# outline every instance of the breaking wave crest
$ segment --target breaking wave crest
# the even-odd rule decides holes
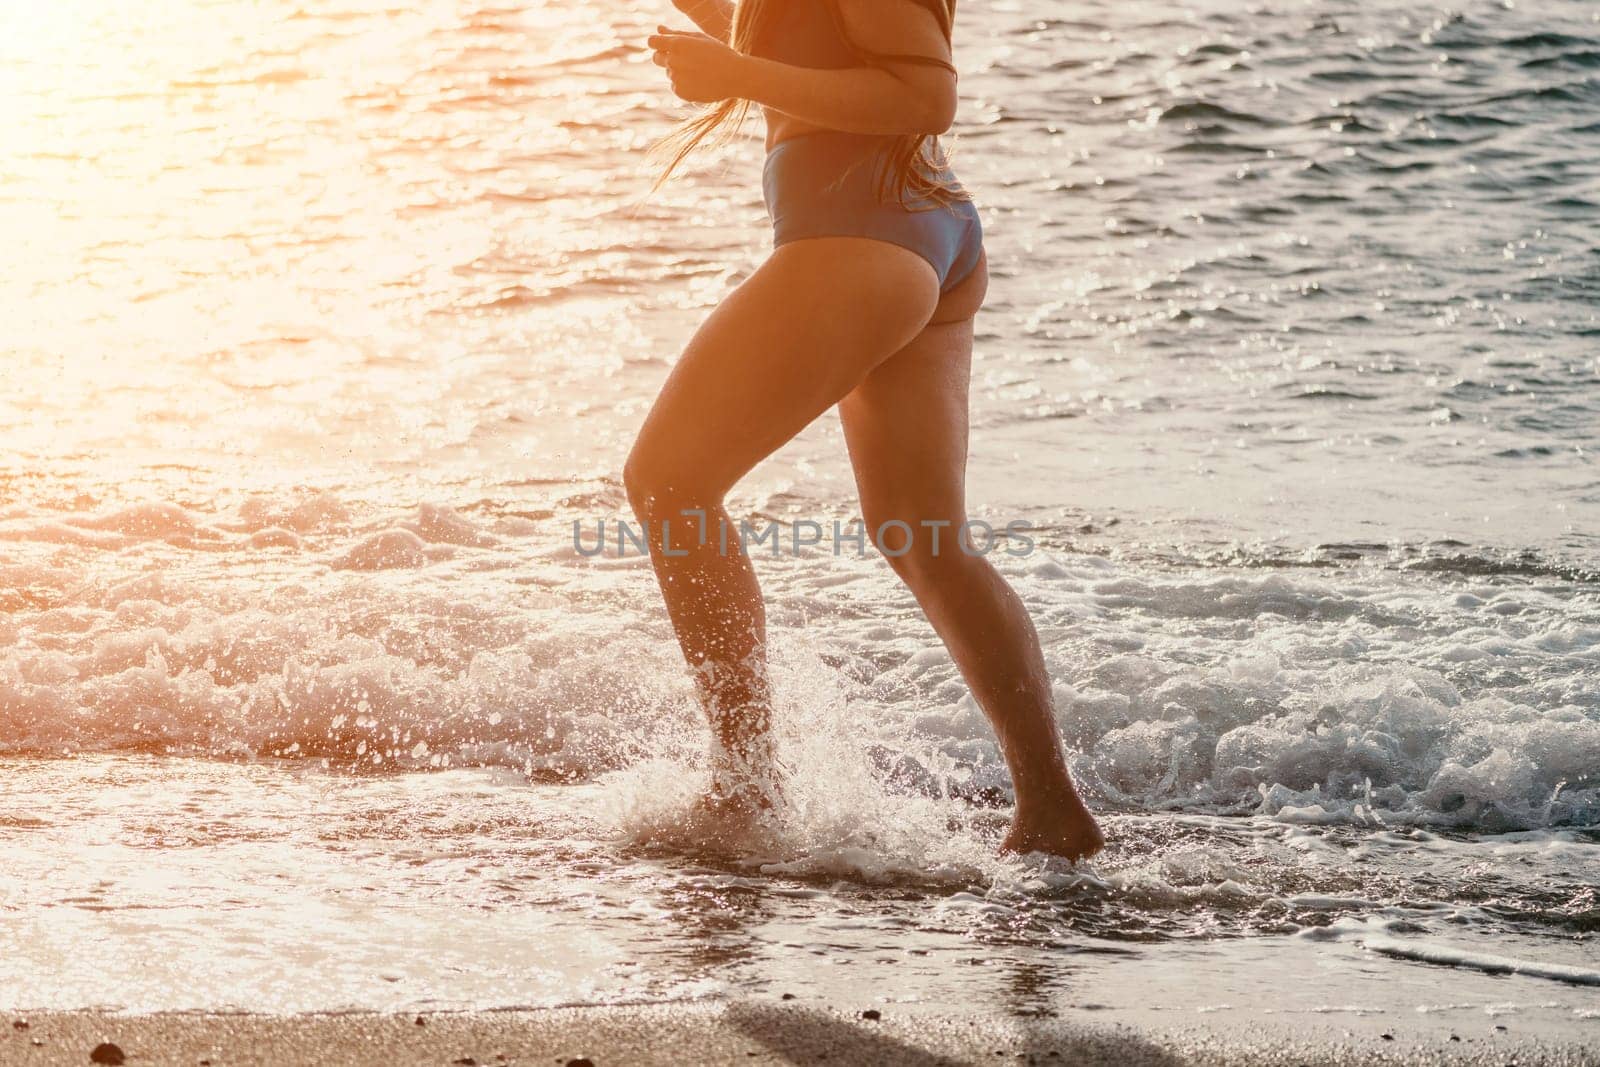
[[[0,752],[37,755],[126,752],[311,760],[356,773],[493,764],[547,780],[578,780],[631,767],[699,765],[705,736],[647,571],[640,559],[578,559],[560,539],[567,525],[425,505],[412,515],[359,518],[327,494],[280,506],[252,500],[231,514],[202,516],[165,504],[97,516],[8,515],[0,531],[26,557],[0,569]],[[1039,623],[1077,776],[1099,804],[1123,810],[1259,814],[1284,821],[1501,830],[1600,824],[1600,623],[1585,583],[1517,573],[1443,576],[1367,566],[1276,571],[1126,562],[1059,552],[1003,561]],[[948,659],[881,561],[831,558],[762,561],[775,618],[781,723],[802,777],[866,803],[857,783],[885,798],[923,798],[939,809],[1006,804],[1010,788],[991,733]],[[416,550],[396,557],[375,547],[404,541]]]

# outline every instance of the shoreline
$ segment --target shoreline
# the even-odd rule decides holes
[[[1236,1067],[1293,1065],[1436,1064],[1589,1067],[1600,1063],[1595,1044],[1485,1026],[1478,1033],[1423,1017],[1410,1021],[1354,1019],[1306,1021],[1262,1016],[1243,1026],[1221,1019],[1160,1026],[1097,1022],[1089,1010],[1032,1018],[994,1013],[880,1009],[877,1017],[839,1005],[747,999],[642,1005],[404,1014],[361,1013],[282,1015],[179,1013],[128,1015],[99,1011],[6,1013],[0,1056],[5,1064],[46,1065],[120,1061],[104,1052],[96,1062],[90,1054],[105,1041],[116,1044],[128,1064],[246,1065],[291,1063],[315,1067],[418,1063],[470,1065],[743,1064],[835,1063],[868,1064],[1062,1063],[1130,1067],[1188,1064]]]

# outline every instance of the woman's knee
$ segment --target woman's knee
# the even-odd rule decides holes
[[[899,577],[915,590],[943,584],[967,569],[973,561],[962,543],[963,520],[951,519],[890,517],[868,520],[868,531],[873,543]]]
[[[660,464],[654,461],[640,443],[636,443],[625,462],[622,474],[624,488],[630,504],[636,515],[642,518],[658,510],[667,502],[673,480],[669,472]]]
[[[644,519],[689,509],[713,507],[720,504],[724,492],[708,485],[684,464],[675,462],[642,439],[634,445],[623,467],[623,485],[629,501],[637,517]]]

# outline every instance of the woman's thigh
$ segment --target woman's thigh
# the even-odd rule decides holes
[[[648,488],[719,494],[853,389],[874,369],[918,335],[939,305],[937,276],[925,260],[900,246],[863,238],[818,238],[785,244],[718,306],[694,336],[665,383],[642,428],[629,461],[630,473]]]
[[[916,545],[931,545],[933,529],[920,526],[925,522],[949,522],[950,528],[939,528],[940,550],[953,543],[965,515],[965,473],[968,443],[968,405],[973,319],[930,324],[907,346],[872,371],[840,404],[841,418],[868,529],[874,532],[886,522],[901,521],[913,529]],[[892,545],[902,535],[887,535]]]
[[[941,300],[931,321],[909,344],[872,370],[839,405],[865,517],[871,530],[892,519],[910,524],[921,538],[932,537],[917,525],[924,521],[948,521],[957,526],[965,520],[964,488],[968,443],[970,371],[975,317],[987,290],[986,260],[982,260],[973,275]]]

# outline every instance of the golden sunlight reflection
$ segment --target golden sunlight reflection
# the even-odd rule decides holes
[[[467,380],[485,359],[505,365],[500,380],[525,378],[538,351],[544,387],[601,372],[632,336],[620,306],[635,242],[623,234],[664,220],[634,217],[644,186],[635,150],[648,138],[652,115],[638,115],[647,73],[629,61],[615,29],[582,4],[508,9],[441,3],[394,6],[358,0],[309,8],[213,0],[148,5],[72,0],[0,5],[0,87],[10,111],[0,133],[5,182],[0,217],[7,239],[0,312],[7,327],[7,392],[0,409],[17,464],[53,456],[64,479],[110,492],[155,466],[207,467],[240,489],[280,474],[262,456],[282,455],[291,478],[447,449],[468,460],[484,441],[480,386]],[[591,397],[521,397],[542,409],[583,411]],[[562,361],[584,364],[585,376],[562,372]],[[572,445],[551,434],[544,454]],[[528,438],[498,442],[526,454]]]

